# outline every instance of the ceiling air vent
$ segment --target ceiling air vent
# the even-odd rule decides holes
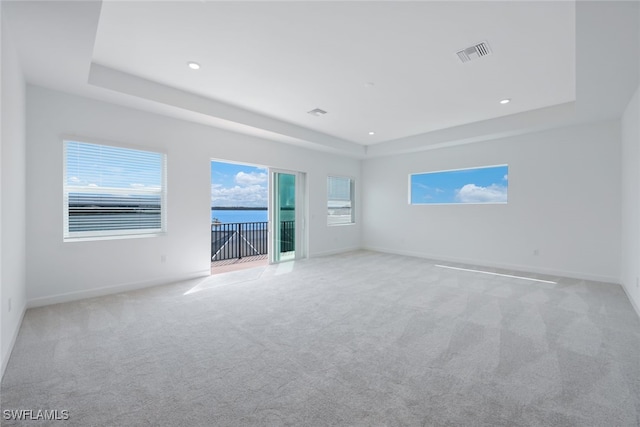
[[[457,52],[457,55],[461,61],[461,62],[465,63],[470,61],[490,54],[491,52],[490,48],[487,42],[481,42],[472,46]]]
[[[309,114],[316,116],[321,116],[327,113],[327,112],[319,108],[316,108],[312,110],[307,112]]]

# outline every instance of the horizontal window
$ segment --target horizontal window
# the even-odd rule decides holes
[[[354,199],[354,182],[351,178],[329,176],[327,181],[328,195],[328,201],[327,205],[328,211],[328,217],[327,221],[328,225],[350,224],[355,222]]]
[[[155,152],[75,141],[65,141],[64,228],[64,237],[69,240],[81,238],[97,238],[119,236],[151,235],[165,232],[165,207],[166,199],[165,178],[166,160],[164,154]]]
[[[409,177],[409,203],[414,205],[427,204],[507,204],[508,182],[508,165],[500,165],[483,167],[412,174]]]

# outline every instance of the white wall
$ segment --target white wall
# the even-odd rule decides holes
[[[6,29],[6,25],[2,25],[1,48],[1,100],[0,173],[1,200],[0,205],[0,230],[1,235],[0,270],[1,354],[1,372],[3,373],[9,358],[11,350],[15,341],[26,306],[26,288],[25,275],[26,269],[25,226],[25,84],[15,49]],[[11,309],[8,308],[11,299]]]
[[[207,273],[210,267],[210,158],[229,160],[306,172],[309,198],[309,256],[358,248],[360,244],[360,225],[329,228],[326,224],[326,174],[336,174],[359,177],[360,161],[238,134],[28,85],[27,90],[27,261],[29,266],[27,277],[28,300],[30,305],[38,305],[139,287]],[[84,242],[63,242],[62,232],[63,214],[62,196],[63,170],[62,139],[66,134],[160,149],[168,153],[168,233],[164,237]],[[161,255],[166,255],[166,263],[161,263]]]
[[[622,251],[621,282],[640,316],[640,190],[640,86],[629,104],[622,118]]]
[[[364,160],[362,170],[364,191],[363,210],[363,246],[370,249],[440,259],[615,282],[619,281],[620,235],[620,141],[619,122],[615,121],[567,128],[411,154]],[[408,174],[422,172],[490,165],[509,164],[509,200],[507,205],[468,205],[408,206]],[[533,255],[536,248],[540,255]]]

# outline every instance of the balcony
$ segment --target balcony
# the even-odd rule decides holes
[[[268,222],[223,223],[213,222],[211,226],[211,262],[212,274],[260,265],[266,264],[268,260],[269,241],[268,236]],[[294,251],[295,243],[295,221],[281,221],[280,228],[280,247],[282,252]]]

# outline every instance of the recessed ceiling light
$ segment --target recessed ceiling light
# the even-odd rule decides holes
[[[194,62],[188,62],[187,64],[190,69],[196,70],[200,69],[200,65],[198,63]]]
[[[507,104],[512,100],[510,99],[502,99],[500,102],[500,104]]]
[[[367,134],[371,135],[375,135],[375,132],[371,131]]]

